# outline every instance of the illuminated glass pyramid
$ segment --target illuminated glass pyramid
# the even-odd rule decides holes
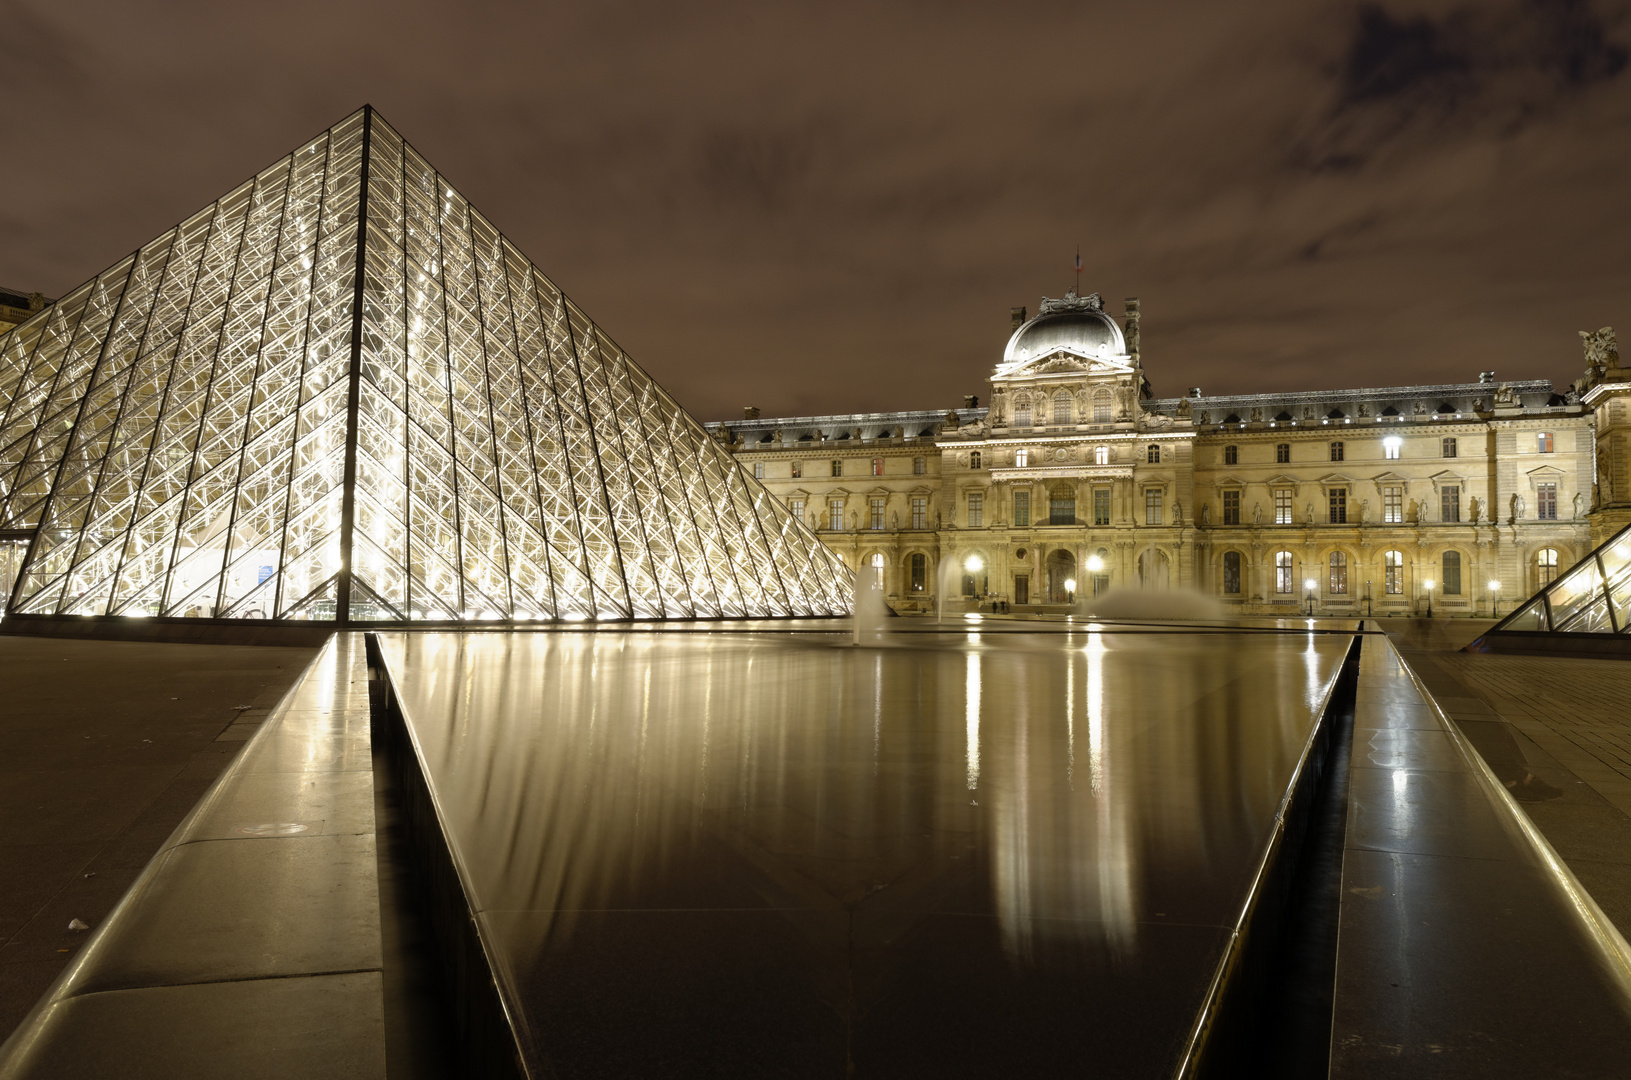
[[[1631,636],[1631,526],[1614,535],[1492,629],[1491,634],[1504,631],[1570,633],[1615,634]]]
[[[373,111],[365,108],[0,338],[0,537],[29,540],[10,605],[16,613],[321,620],[364,622],[827,615],[848,610],[850,571]]]

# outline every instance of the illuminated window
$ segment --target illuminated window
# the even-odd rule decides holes
[[[1329,523],[1336,524],[1346,524],[1347,490],[1344,486],[1329,489],[1328,496],[1328,515]]]
[[[1400,551],[1387,551],[1384,555],[1384,590],[1387,595],[1401,595],[1404,590],[1404,557]]]
[[[880,458],[873,458],[871,464],[871,475],[876,476],[884,476],[884,459]]]
[[[1159,445],[1151,445],[1147,447],[1147,463],[1156,464],[1160,463],[1161,459],[1161,451]]]
[[[1241,509],[1241,490],[1226,490],[1222,493],[1223,505],[1223,525],[1239,525]]]
[[[796,460],[791,463],[791,470],[790,474],[792,478],[802,478],[802,462]]]
[[[1403,488],[1398,486],[1388,486],[1383,488],[1383,522],[1388,523],[1401,523],[1403,519]]]
[[[1537,433],[1537,449],[1539,453],[1553,453],[1553,435],[1549,432]]]
[[[1052,395],[1052,423],[1056,425],[1072,424],[1072,399],[1069,391],[1061,390]]]
[[[914,592],[922,592],[926,590],[927,568],[927,559],[924,553],[914,553],[909,557],[910,577],[910,590]]]
[[[885,528],[885,517],[886,497],[870,497],[869,502],[870,529],[880,530]]]
[[[1391,460],[1400,458],[1402,443],[1402,439],[1396,436],[1391,436],[1383,440],[1384,457]]]
[[[1234,551],[1225,553],[1223,563],[1223,592],[1227,595],[1238,595],[1241,591],[1241,553]]]
[[[835,531],[843,530],[843,500],[839,498],[833,498],[828,501],[829,513],[829,528]]]
[[[1075,525],[1075,506],[1074,491],[1069,485],[1060,484],[1049,490],[1049,525]]]
[[[830,464],[832,477],[843,477],[843,464],[841,460],[832,460]]]
[[[1017,405],[1015,417],[1015,425],[1021,427],[1033,427],[1033,416],[1032,407],[1029,399],[1024,399]]]
[[[1015,451],[1014,463],[1016,467],[1026,467],[1028,464],[1028,449],[1021,448]]]
[[[1146,525],[1162,525],[1162,493],[1160,488],[1149,488],[1145,490],[1146,510]]]
[[[1344,443],[1340,441],[1335,441],[1330,444],[1330,460],[1334,462],[1339,462],[1344,460]]]
[[[1461,492],[1459,485],[1447,485],[1441,488],[1441,521],[1448,523],[1460,522]]]
[[[1442,452],[1443,458],[1456,458],[1458,455],[1458,446],[1456,437],[1445,437],[1441,440]]]
[[[1287,550],[1275,553],[1275,592],[1282,594],[1289,594],[1294,592],[1293,554]]]
[[[972,492],[967,495],[967,523],[970,528],[983,527],[983,493]]]
[[[1101,388],[1094,394],[1093,419],[1095,423],[1108,423],[1112,421],[1112,395],[1108,389]]]
[[[1276,463],[1290,463],[1290,445],[1285,443],[1276,444]]]
[[[885,568],[886,563],[885,556],[881,553],[874,553],[869,560],[869,565],[881,573]]]
[[[1095,488],[1093,492],[1093,523],[1097,526],[1106,526],[1110,524],[1111,514],[1111,490],[1106,488]]]
[[[1224,464],[1234,465],[1238,463],[1238,447],[1234,445],[1229,445],[1224,448]]]
[[[1289,488],[1278,488],[1274,490],[1275,524],[1280,525],[1288,525],[1293,523],[1293,511],[1292,507],[1293,491]]]
[[[755,479],[764,479],[765,475],[765,466],[763,462],[755,462],[753,466],[753,474]]]
[[[1540,520],[1557,520],[1557,485],[1553,482],[1537,483],[1537,510],[1536,517]]]
[[[922,475],[926,474],[926,458],[922,457],[915,457],[913,460],[913,475]]]
[[[1014,526],[1019,527],[1025,527],[1030,525],[1030,491],[1015,491],[1013,495],[1013,508]]]
[[[926,511],[927,497],[916,496],[911,498],[911,527],[915,530],[922,530],[926,528]]]
[[[1556,578],[1558,561],[1558,554],[1555,549],[1545,548],[1537,552],[1536,560],[1537,574],[1537,584],[1543,587],[1549,584]]]
[[[795,498],[790,500],[789,506],[793,517],[801,522],[804,522],[805,500],[801,498]]]
[[[1461,573],[1462,569],[1462,562],[1460,553],[1456,551],[1445,551],[1442,556],[1442,593],[1447,596],[1456,596],[1461,595],[1462,589]]]
[[[1110,463],[1110,448],[1102,445],[1094,448],[1094,463],[1097,465],[1105,465]]]
[[[1348,565],[1346,554],[1342,552],[1333,552],[1329,557],[1328,592],[1334,595],[1345,595],[1348,591]]]
[[[970,456],[970,469],[978,470],[982,468],[982,456],[980,451],[973,451]]]

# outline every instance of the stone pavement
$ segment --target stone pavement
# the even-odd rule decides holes
[[[315,649],[302,648],[57,640],[0,636],[0,950],[0,1041],[7,1037],[88,936],[68,928],[72,920],[96,926],[313,657]]]
[[[1408,648],[1396,637],[1401,653],[1591,895],[1625,937],[1631,937],[1631,664],[1624,661],[1455,652]]]

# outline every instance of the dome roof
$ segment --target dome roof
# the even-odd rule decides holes
[[[1121,359],[1127,356],[1123,333],[1111,317],[1105,314],[1100,305],[1068,296],[1065,301],[1044,301],[1043,312],[1017,329],[1008,343],[1003,360],[1003,368],[1013,368],[1054,353],[1064,351],[1082,359]]]

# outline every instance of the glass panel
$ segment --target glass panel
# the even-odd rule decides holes
[[[1569,624],[1580,611],[1593,602],[1602,598],[1601,580],[1594,560],[1588,559],[1562,578],[1549,590],[1548,595],[1554,627],[1559,630],[1578,629]]]
[[[1502,628],[1503,630],[1524,631],[1543,631],[1548,629],[1543,601],[1538,597],[1511,617]]]

